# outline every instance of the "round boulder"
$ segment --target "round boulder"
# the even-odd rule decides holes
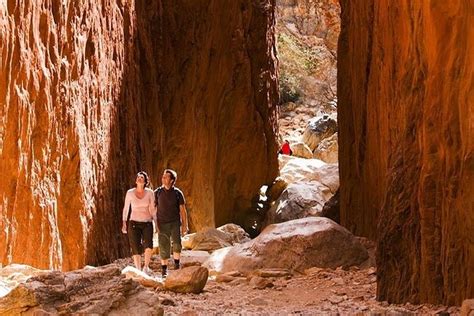
[[[324,114],[324,115],[316,117],[310,120],[308,125],[305,130],[303,134],[303,140],[308,146],[312,152],[314,151],[322,140],[332,135],[337,132],[337,121],[328,114]]]
[[[319,159],[328,163],[338,163],[338,134],[336,133],[331,136],[322,140],[314,151],[313,156],[314,158]]]
[[[275,223],[279,223],[291,220],[312,216],[321,216],[323,207],[328,200],[332,197],[333,193],[327,186],[315,181],[302,183],[293,183],[288,186],[277,200],[267,212],[266,215],[265,226]]]
[[[267,268],[283,268],[301,271],[311,267],[334,268],[341,266],[346,267],[362,264],[368,257],[368,253],[364,246],[346,229],[329,219],[322,217],[310,217],[267,226],[258,237],[246,243],[239,245],[215,251],[204,265],[210,269],[219,272],[240,271],[245,274],[258,269]]]
[[[191,266],[171,272],[166,279],[163,289],[179,293],[192,293],[197,294],[201,292],[205,286],[208,280],[209,272],[207,268],[196,266]]]

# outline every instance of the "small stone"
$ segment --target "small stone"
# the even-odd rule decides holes
[[[160,302],[162,305],[171,306],[176,306],[175,302],[173,300],[166,298],[164,299]]]
[[[221,283],[227,283],[232,281],[235,280],[235,277],[224,274],[222,274],[217,276],[215,281]]]
[[[266,278],[271,277],[284,277],[291,276],[291,274],[289,270],[287,269],[272,269],[268,268],[270,269],[261,269],[254,271],[255,275]]]
[[[343,279],[341,278],[336,278],[332,279],[333,282],[338,285],[344,285],[345,283]]]
[[[342,302],[343,300],[343,298],[341,297],[331,297],[330,296],[329,301],[334,304],[338,304]]]
[[[264,289],[269,287],[273,287],[274,285],[272,282],[264,278],[258,276],[252,277],[249,282],[249,285],[257,289]]]
[[[256,298],[252,300],[251,299],[250,304],[260,306],[267,306],[268,304],[269,303],[265,300],[261,298]]]

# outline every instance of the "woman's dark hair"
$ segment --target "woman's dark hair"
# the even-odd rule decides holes
[[[144,187],[147,187],[149,183],[149,179],[147,173],[145,171],[141,171],[137,173],[137,177],[138,175],[142,175],[144,177],[144,181],[145,181]]]
[[[164,172],[169,174],[171,178],[173,181],[173,185],[175,184],[177,179],[177,175],[176,171],[175,171],[171,169],[165,169],[165,171]]]

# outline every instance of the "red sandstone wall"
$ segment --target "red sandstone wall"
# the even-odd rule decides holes
[[[338,108],[341,190],[341,222],[356,233],[378,239],[378,299],[391,301],[435,302],[453,304],[474,296],[474,117],[473,57],[474,31],[472,25],[473,7],[471,1],[348,1],[342,0],[342,29],[338,54],[338,85],[339,103]]]
[[[250,204],[251,197],[261,184],[270,182],[277,173],[276,148],[274,136],[276,87],[273,33],[273,1],[195,1],[184,3],[172,1],[83,1],[51,1],[10,1],[0,4],[0,190],[0,254],[2,263],[17,262],[47,268],[73,269],[88,263],[104,263],[126,253],[126,242],[119,232],[124,191],[134,184],[134,175],[138,169],[148,170],[156,187],[163,166],[174,167],[179,173],[178,184],[187,194],[192,224],[198,228],[225,222]]]
[[[269,183],[277,176],[276,144],[275,140],[277,92],[276,79],[274,29],[274,1],[205,1],[163,1],[154,8],[137,3],[137,63],[142,71],[130,77],[132,82],[140,82],[136,95],[140,95],[140,106],[151,116],[147,126],[151,145],[143,154],[147,157],[160,157],[151,166],[154,175],[159,173],[167,166],[178,170],[178,186],[184,188],[188,198],[191,224],[198,229],[227,223],[233,220],[235,213],[250,207],[252,196],[256,194],[262,183]]]

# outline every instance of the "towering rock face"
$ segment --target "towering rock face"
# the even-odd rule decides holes
[[[276,112],[278,93],[276,82],[276,57],[274,37],[274,1],[241,0],[215,1],[162,1],[152,8],[148,3],[137,3],[137,22],[138,38],[136,48],[136,63],[141,71],[130,76],[127,85],[137,87],[131,102],[138,105],[149,119],[146,126],[141,126],[149,145],[144,147],[144,156],[152,158],[156,163],[151,163],[149,170],[160,179],[164,167],[175,168],[178,173],[178,186],[184,189],[190,211],[190,223],[197,229],[222,225],[233,220],[236,213],[251,207],[251,198],[258,194],[259,187],[264,183],[271,183],[278,173],[275,136],[277,127]],[[138,88],[134,82],[140,82]]]
[[[474,30],[470,19],[474,12],[472,2],[459,0],[447,2],[435,1],[422,2],[402,1],[356,1],[342,0],[342,26],[338,52],[339,136],[341,189],[341,222],[356,233],[378,239],[378,299],[394,302],[410,301],[441,302],[448,304],[461,304],[462,298],[474,297],[474,118],[473,111],[474,97],[472,52],[474,48]]]
[[[196,228],[227,222],[238,212],[250,207],[252,197],[263,183],[271,183],[277,172],[275,134],[276,124],[275,107],[277,95],[273,32],[274,1],[194,1],[183,3],[168,0],[142,1],[50,1],[8,1],[0,4],[0,224],[0,258],[2,263],[19,262],[42,268],[74,269],[87,263],[100,264],[128,253],[128,242],[119,232],[125,190],[134,185],[135,173],[142,169],[148,171],[156,188],[165,166],[179,171],[178,185],[186,194],[191,223]]]

